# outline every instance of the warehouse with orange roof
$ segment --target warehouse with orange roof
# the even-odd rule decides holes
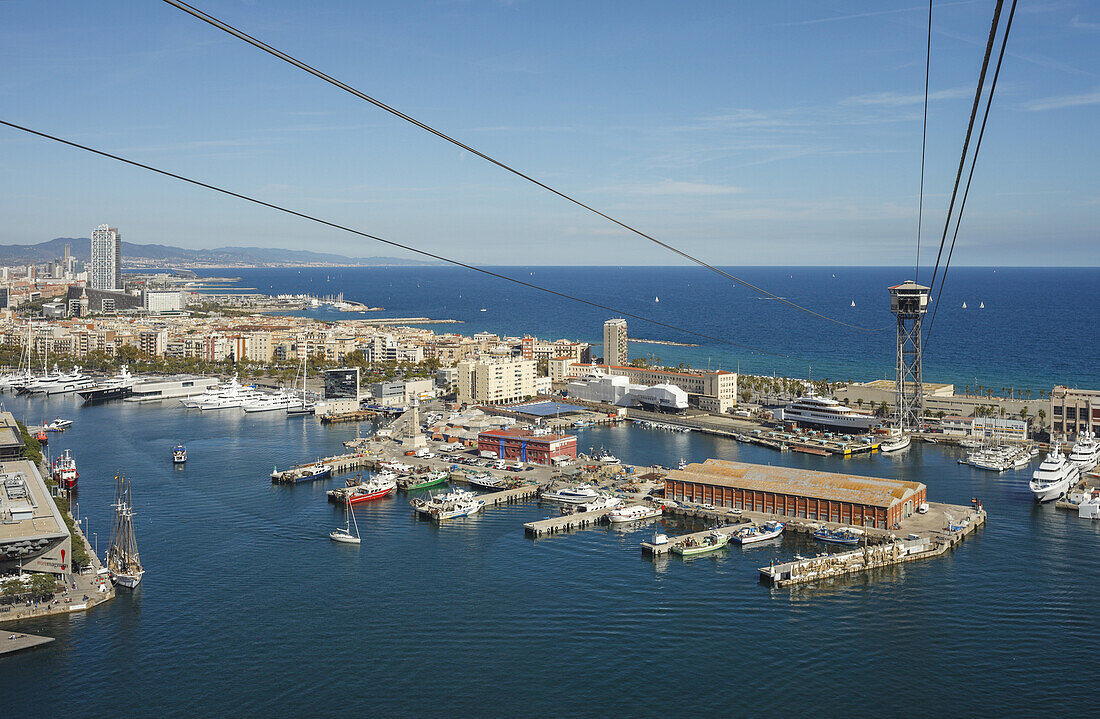
[[[927,487],[922,483],[712,459],[701,463],[691,463],[681,470],[674,470],[666,478],[665,496],[669,499],[702,503],[800,518],[892,530],[904,519],[913,515],[927,499]]]

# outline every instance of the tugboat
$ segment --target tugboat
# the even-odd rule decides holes
[[[69,450],[65,450],[64,454],[59,455],[54,461],[52,467],[52,475],[55,481],[69,491],[75,490],[79,476],[76,466],[76,461],[72,458]]]
[[[187,450],[185,446],[181,444],[177,444],[172,451],[173,461],[174,464],[184,464],[187,460]]]
[[[117,585],[133,589],[140,583],[145,572],[141,564],[134,533],[130,483],[120,472],[116,477],[116,500],[114,505],[116,512],[113,526],[110,546],[107,553],[107,567],[111,581]]]

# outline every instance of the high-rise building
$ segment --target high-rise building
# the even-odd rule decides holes
[[[605,322],[603,328],[603,349],[604,365],[619,366],[627,364],[628,360],[627,335],[627,323],[625,319],[610,319]]]
[[[121,271],[121,235],[116,228],[110,228],[105,224],[93,230],[91,241],[91,266],[90,281],[92,289],[101,290],[122,290]]]

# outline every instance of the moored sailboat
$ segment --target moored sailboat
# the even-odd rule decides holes
[[[140,583],[145,572],[140,560],[133,528],[133,514],[130,481],[120,472],[116,477],[116,500],[114,504],[115,514],[110,545],[107,554],[107,568],[111,581],[118,585],[133,589]]]

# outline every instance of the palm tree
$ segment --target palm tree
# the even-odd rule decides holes
[[[1040,429],[1045,426],[1046,411],[1044,409],[1040,408],[1037,413]]]
[[[856,400],[856,402],[857,406],[861,409],[862,409],[864,402],[863,398],[860,398]]]

